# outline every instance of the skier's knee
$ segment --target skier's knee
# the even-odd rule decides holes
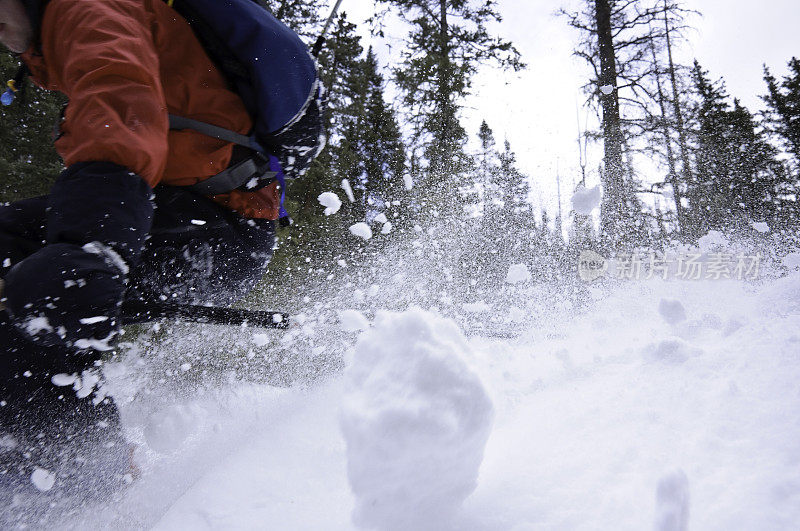
[[[44,346],[63,346],[75,349],[111,350],[119,327],[119,305],[125,289],[125,265],[117,262],[113,252],[100,246],[80,246],[69,244],[54,244],[45,247],[24,260],[9,271],[5,280],[5,304],[15,326],[33,341]]]

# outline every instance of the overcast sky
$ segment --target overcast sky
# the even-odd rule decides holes
[[[562,206],[567,213],[573,183],[578,178],[577,131],[578,114],[583,122],[586,118],[586,109],[575,110],[585,100],[579,89],[588,75],[586,67],[571,55],[579,37],[556,12],[560,7],[571,8],[580,5],[580,0],[497,0],[504,21],[493,30],[516,44],[529,68],[520,74],[503,73],[491,68],[484,69],[478,76],[462,120],[470,134],[475,134],[482,119],[486,119],[500,144],[507,137],[518,157],[521,169],[530,175],[535,187],[531,200],[554,214],[557,208],[555,178],[557,168],[562,180]],[[714,78],[724,77],[730,94],[739,98],[753,112],[764,107],[757,96],[765,92],[762,76],[762,64],[766,63],[777,76],[786,72],[786,64],[792,56],[800,56],[800,0],[685,0],[685,6],[702,12],[703,16],[693,19],[694,30],[687,34],[689,41],[681,54],[685,63],[696,57]],[[363,20],[373,12],[373,0],[345,0],[342,8],[355,21]],[[371,42],[380,47],[383,61],[389,60],[387,45],[368,38],[366,26],[362,25],[366,46]],[[590,154],[589,168],[596,168],[601,146],[597,146]],[[590,175],[590,184],[598,179],[594,170]]]

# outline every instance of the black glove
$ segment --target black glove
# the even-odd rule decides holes
[[[129,269],[137,263],[152,222],[153,208],[151,201],[152,190],[144,180],[119,165],[103,162],[75,164],[62,173],[51,191],[47,216],[47,245],[17,264],[9,271],[5,279],[6,309],[16,327],[34,341],[49,346],[62,345],[75,349],[110,350],[119,327],[119,310],[124,293]]]

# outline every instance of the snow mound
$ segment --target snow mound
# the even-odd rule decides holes
[[[784,266],[791,269],[800,268],[800,252],[793,252],[784,257],[783,262]]]
[[[584,215],[591,215],[592,211],[600,205],[601,199],[601,190],[599,185],[587,190],[584,186],[579,186],[572,197],[573,210],[579,214]]]
[[[698,239],[698,244],[702,253],[707,253],[719,248],[727,248],[729,244],[727,237],[722,232],[714,230],[711,230],[705,235]]]
[[[662,298],[659,303],[659,312],[662,317],[668,324],[673,325],[686,320],[686,313],[683,304],[678,300]]]
[[[645,359],[652,361],[679,364],[684,362],[691,358],[702,354],[702,350],[691,345],[679,337],[672,337],[649,344],[644,350]]]
[[[506,278],[506,283],[515,284],[526,282],[531,280],[531,275],[526,265],[524,264],[514,264],[509,267]]]
[[[330,192],[324,192],[318,196],[318,200],[321,205],[325,207],[324,214],[325,216],[329,216],[336,213],[341,209],[342,203],[337,194]]]
[[[196,420],[194,415],[188,407],[177,405],[171,405],[163,410],[154,413],[149,416],[144,427],[144,436],[149,448],[161,454],[170,454],[178,450],[186,439],[192,434],[195,429]]]
[[[658,484],[656,492],[656,514],[655,531],[686,531],[688,527],[689,513],[689,485],[687,476],[682,470],[678,469],[662,477]]]
[[[353,364],[348,370],[346,391],[343,400],[340,423],[347,446],[348,477],[356,502],[352,520],[359,526],[382,529],[439,529],[452,518],[468,495],[475,489],[480,465],[493,420],[493,406],[478,376],[467,366],[465,359],[472,356],[469,346],[454,322],[417,308],[402,313],[378,312],[374,328],[362,334],[356,346]]]

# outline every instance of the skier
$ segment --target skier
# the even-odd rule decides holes
[[[54,143],[66,166],[48,195],[0,206],[0,280],[3,284],[0,315],[0,507],[38,493],[74,493],[77,488],[100,495],[130,479],[130,450],[121,433],[117,407],[103,390],[102,364],[120,336],[120,305],[124,298],[221,305],[238,299],[258,282],[272,254],[275,222],[282,208],[279,182],[215,193],[202,185],[211,178],[256,160],[252,151],[197,131],[169,129],[171,114],[197,120],[246,135],[253,127],[253,118],[204,49],[188,23],[163,0],[0,0],[0,42],[21,56],[33,80],[44,88],[63,92],[69,99]],[[249,164],[254,171],[265,173],[263,165]]]

